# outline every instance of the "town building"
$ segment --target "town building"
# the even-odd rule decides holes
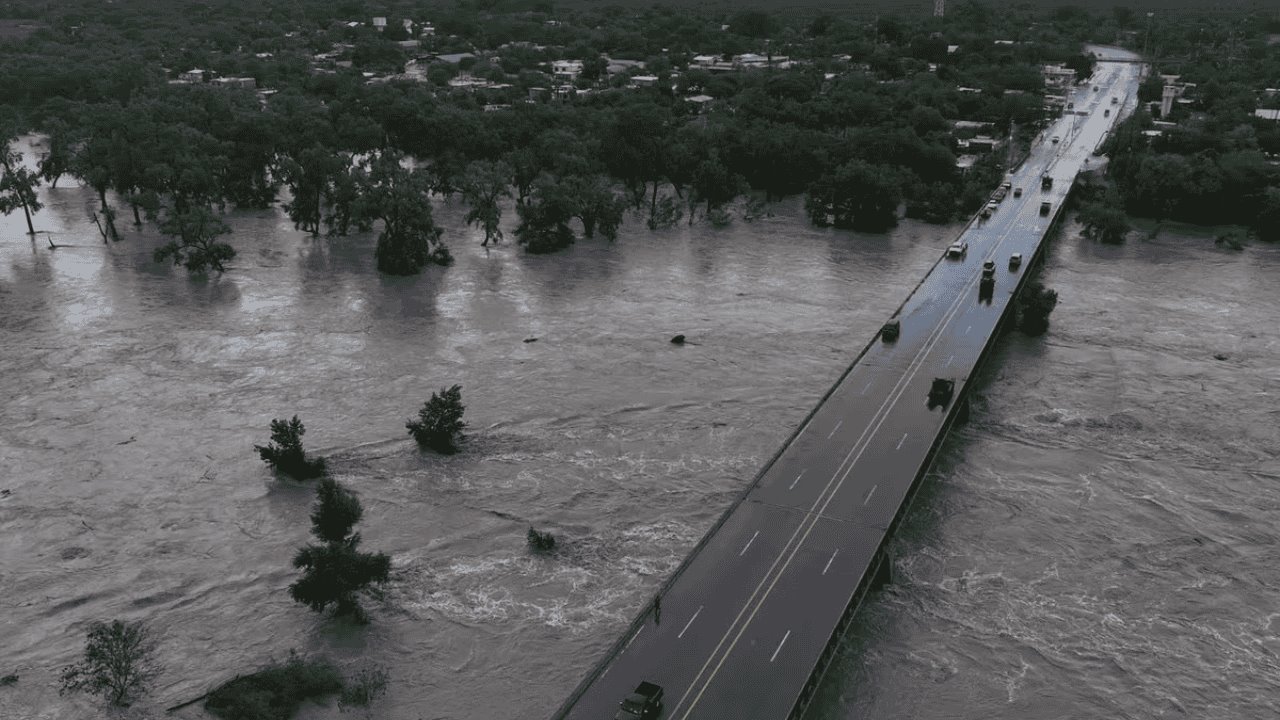
[[[552,73],[557,79],[571,81],[577,78],[581,73],[583,69],[583,65],[581,61],[577,60],[553,60],[551,63]]]
[[[213,80],[214,84],[224,87],[247,89],[251,90],[256,89],[256,80],[252,77],[224,77]]]

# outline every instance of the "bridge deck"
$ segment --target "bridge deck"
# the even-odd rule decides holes
[[[900,310],[901,336],[893,343],[875,343],[841,380],[794,438],[684,564],[662,596],[660,623],[650,613],[637,619],[623,642],[597,667],[558,712],[556,718],[595,720],[614,717],[619,702],[643,679],[663,685],[667,698],[661,718],[757,718],[777,720],[798,715],[878,562],[880,549],[932,458],[973,373],[1030,269],[1075,177],[1098,140],[1122,112],[1102,116],[1112,94],[1130,96],[1136,90],[1137,66],[1102,62],[1095,74],[1096,93],[1086,86],[1076,92],[1075,104],[1091,109],[1087,118],[1068,114],[1049,129],[1010,182],[1025,191],[1019,199],[1009,195],[989,220],[971,223],[960,238],[970,243],[966,258],[941,260]],[[935,376],[955,379],[955,398],[947,408],[927,408],[926,397]],[[996,290],[990,302],[979,302],[977,289],[982,263],[987,258],[996,262]],[[1056,179],[1053,190],[1040,191],[1040,175],[1048,170]],[[1008,269],[1009,254],[1018,252],[1026,259],[1019,270]],[[1039,204],[1049,200],[1053,212],[1042,217]]]

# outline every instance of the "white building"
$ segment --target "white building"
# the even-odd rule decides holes
[[[226,77],[215,79],[212,83],[225,87],[230,87],[246,89],[256,89],[256,80],[252,77]]]
[[[372,20],[374,28],[380,32],[384,32],[387,24],[387,17],[373,17]]]
[[[201,69],[196,68],[179,74],[178,79],[188,82],[195,83],[205,82],[205,71]]]
[[[1042,67],[1042,75],[1047,86],[1054,87],[1063,87],[1074,85],[1076,81],[1076,71],[1059,65],[1046,65]]]
[[[583,65],[581,61],[575,60],[555,60],[551,62],[552,70],[552,74],[556,77],[562,80],[572,80],[577,78],[581,73],[583,69]]]

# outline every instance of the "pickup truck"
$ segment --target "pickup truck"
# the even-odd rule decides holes
[[[620,709],[615,716],[615,720],[649,720],[657,717],[662,708],[663,687],[643,680],[630,695],[620,702]]]

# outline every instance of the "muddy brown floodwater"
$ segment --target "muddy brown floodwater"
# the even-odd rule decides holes
[[[100,718],[92,699],[57,695],[57,669],[77,658],[88,621],[118,617],[147,620],[157,632],[165,672],[152,696],[125,715],[145,718],[293,649],[387,668],[391,681],[377,718],[546,718],[916,282],[957,229],[905,223],[884,237],[809,228],[796,200],[778,205],[775,217],[716,230],[702,224],[654,234],[632,219],[616,242],[585,241],[553,257],[528,256],[508,243],[486,253],[456,201],[436,208],[458,262],[411,278],[380,277],[372,268],[372,238],[306,238],[276,211],[235,213],[231,241],[240,253],[224,276],[201,281],[151,261],[156,235],[128,227],[124,242],[104,247],[88,220],[89,193],[64,181],[35,220],[60,247],[24,237],[21,217],[3,218],[0,246],[0,583],[3,587],[0,674],[19,673],[19,684],[0,689],[0,718]],[[1062,295],[1045,338],[1006,337],[985,374],[972,420],[949,439],[909,519],[893,544],[896,583],[866,605],[820,695],[814,718],[1272,717],[1280,710],[1276,548],[1280,355],[1280,250],[1256,245],[1234,254],[1176,234],[1110,249],[1082,240],[1069,228],[1052,250],[1044,279]],[[272,418],[298,414],[307,425],[306,442],[365,503],[364,546],[391,554],[394,578],[364,629],[318,617],[287,597],[293,551],[307,540],[310,487],[272,479],[253,451]],[[471,435],[465,454],[447,458],[419,454],[402,425],[434,389],[461,383]],[[523,537],[530,524],[554,532],[563,546],[553,558],[530,556]],[[337,710],[311,707],[302,718],[336,717]]]

